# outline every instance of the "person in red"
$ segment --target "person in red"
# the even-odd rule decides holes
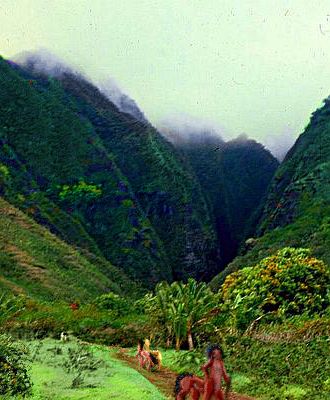
[[[151,371],[152,368],[155,364],[155,360],[148,351],[144,350],[143,346],[143,342],[142,340],[138,340],[138,343],[136,357],[137,357],[140,368],[145,368],[149,371]]]
[[[70,307],[72,311],[78,310],[79,308],[79,303],[75,302],[74,302],[70,304]]]
[[[203,400],[209,400],[212,398],[219,400],[223,400],[227,398],[230,386],[231,378],[227,373],[224,365],[223,358],[223,353],[221,347],[218,345],[211,345],[207,350],[208,362],[204,365],[201,368],[204,373],[205,379],[204,389]],[[226,389],[225,394],[222,388],[222,380],[224,380],[226,384]]]

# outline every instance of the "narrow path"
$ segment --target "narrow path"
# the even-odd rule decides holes
[[[160,371],[149,372],[145,370],[138,367],[136,358],[129,355],[127,349],[122,348],[115,354],[118,359],[123,361],[130,367],[138,371],[139,372],[154,385],[159,388],[161,392],[165,394],[169,399],[173,399],[174,397],[173,393],[175,381],[177,374],[168,369],[163,367]],[[229,400],[254,400],[253,398],[235,393],[231,392],[229,396]]]

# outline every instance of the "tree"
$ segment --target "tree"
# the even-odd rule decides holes
[[[205,323],[209,319],[211,315],[210,311],[214,309],[216,305],[215,297],[205,283],[198,283],[193,279],[189,279],[186,285],[178,284],[181,286],[184,300],[184,305],[186,316],[186,326],[188,342],[189,346],[189,350],[193,350],[194,346],[193,337],[193,331],[201,322]]]
[[[180,349],[183,341],[187,340],[190,350],[194,350],[194,333],[197,327],[201,324],[207,323],[213,315],[212,313],[216,305],[215,296],[206,285],[205,283],[197,283],[194,279],[190,278],[186,284],[179,282],[175,282],[170,285],[166,282],[159,283],[156,287],[154,296],[149,294],[145,299],[147,300],[147,312],[157,324],[158,327],[163,327],[165,333],[168,347],[174,338],[176,351]]]
[[[110,293],[103,294],[99,296],[94,300],[94,304],[100,309],[103,310],[107,310],[111,311],[114,315],[118,315],[117,316],[126,314],[130,311],[129,304],[126,299],[112,292],[108,292]]]

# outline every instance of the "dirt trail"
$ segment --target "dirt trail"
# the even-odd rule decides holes
[[[117,358],[123,361],[130,367],[136,370],[140,373],[154,385],[159,388],[161,392],[165,394],[169,399],[174,399],[173,390],[175,381],[177,374],[164,367],[159,371],[149,372],[145,370],[138,367],[136,358],[129,355],[126,349],[120,349],[116,354]],[[229,400],[254,400],[253,398],[235,393],[231,392],[229,396]]]

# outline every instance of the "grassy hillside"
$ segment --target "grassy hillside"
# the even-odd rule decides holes
[[[90,299],[109,290],[119,293],[127,292],[131,286],[127,277],[108,262],[98,263],[97,258],[94,263],[82,255],[78,250],[74,249],[44,228],[37,224],[33,220],[1,198],[0,199],[0,287],[17,294],[22,293],[38,299],[55,299],[69,301]]]
[[[31,216],[38,222],[48,227],[52,232],[66,240],[69,243],[77,245],[99,255],[102,255],[94,240],[89,236],[79,220],[67,213],[47,197],[46,193],[43,193],[24,161],[19,158],[6,139],[2,127],[0,127],[0,194],[5,197],[12,204],[18,207]]]
[[[60,343],[55,340],[45,340],[41,342],[28,342],[27,345],[31,352],[34,359],[31,370],[31,376],[34,383],[31,400],[51,399],[55,398],[59,400],[80,399],[91,400],[95,399],[102,400],[113,398],[120,400],[165,400],[165,396],[142,375],[115,358],[114,351],[109,351],[106,347],[81,345],[75,341],[67,343]],[[87,358],[88,363],[78,360],[79,355]]]

